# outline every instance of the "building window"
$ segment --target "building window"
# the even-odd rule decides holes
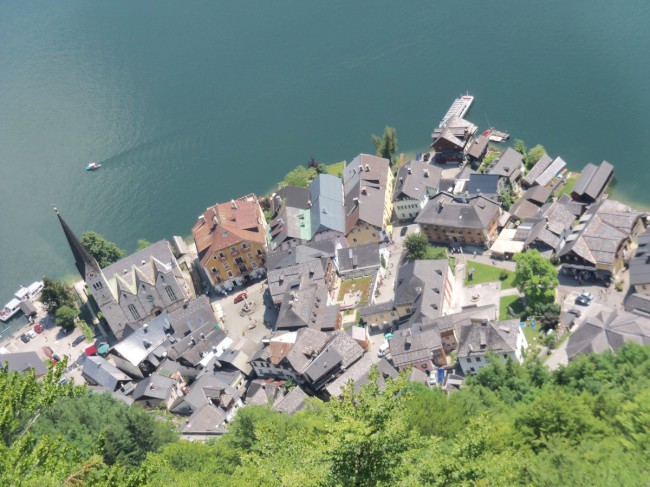
[[[235,260],[235,263],[238,265],[242,265],[244,262],[243,258],[239,257],[238,256]]]
[[[224,269],[229,269],[229,264],[228,262],[224,262],[223,265]]]
[[[248,242],[244,242],[241,244],[241,248],[244,250],[245,250],[250,247],[250,244],[246,243]]]
[[[231,278],[233,277],[233,275],[232,271],[228,270],[230,271],[227,271],[228,277]]]
[[[261,256],[263,254],[262,250],[258,249],[256,252],[258,256]]]
[[[471,363],[472,359],[471,361],[471,357],[467,357],[467,362],[470,363]]]
[[[251,265],[253,268],[257,268],[258,266],[258,265],[254,260],[253,262],[252,260]]]
[[[252,252],[249,252],[247,255],[249,259],[253,259],[254,258]]]
[[[507,359],[508,357],[508,355],[507,354],[503,354],[504,359]]]
[[[128,305],[128,308],[132,315],[135,320],[140,320],[140,316],[137,310],[134,305]]]
[[[247,272],[248,270],[246,266],[240,266],[239,269],[240,273],[242,273],[242,274]]]
[[[219,258],[223,259],[227,257],[226,256],[223,252],[219,252]]]
[[[481,362],[481,358],[480,357],[476,357],[476,362]]]
[[[475,372],[475,368],[473,367],[471,367],[470,370],[473,374]]]
[[[214,267],[212,267],[212,272],[216,274],[218,273],[218,270]]]
[[[173,290],[170,286],[166,286],[165,289],[171,301],[176,301],[176,299],[177,299]]]

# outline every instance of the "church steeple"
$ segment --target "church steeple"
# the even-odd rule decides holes
[[[95,259],[84,247],[68,225],[59,213],[58,209],[54,208],[65,235],[74,257],[76,266],[82,278],[85,280],[89,277],[100,274],[101,268]]]

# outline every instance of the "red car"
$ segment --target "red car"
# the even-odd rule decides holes
[[[247,298],[247,293],[245,292],[243,292],[234,297],[234,303],[236,304],[242,301]]]
[[[34,327],[34,331],[39,334],[43,332],[44,331],[43,327],[39,324],[36,324]]]

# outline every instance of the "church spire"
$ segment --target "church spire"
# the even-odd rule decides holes
[[[89,273],[93,273],[97,274],[101,271],[100,267],[95,259],[84,247],[68,225],[59,213],[58,209],[55,206],[54,210],[58,218],[74,257],[76,266],[82,278],[86,280]]]

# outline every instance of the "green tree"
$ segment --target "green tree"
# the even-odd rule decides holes
[[[117,463],[129,466],[138,466],[145,458],[147,453],[157,451],[163,446],[177,440],[177,436],[173,431],[170,424],[156,419],[140,407],[130,407],[107,394],[86,393],[58,403],[45,410],[34,425],[35,438],[63,436],[68,445],[88,455],[99,452],[108,466]]]
[[[56,312],[56,310],[63,306],[73,307],[75,304],[75,299],[71,287],[63,282],[58,281],[54,281],[45,276],[43,280],[44,286],[39,298],[45,309],[50,312]]]
[[[140,251],[152,245],[152,242],[149,241],[145,239],[138,239],[137,242],[137,246],[136,251]]]
[[[515,200],[515,196],[513,193],[512,187],[508,183],[504,188],[499,191],[499,197],[502,206],[505,211],[509,210]]]
[[[539,160],[546,152],[544,147],[538,144],[527,152],[523,159],[526,168],[531,169]]]
[[[57,309],[55,316],[55,321],[57,326],[59,326],[65,330],[73,329],[76,325],[76,321],[80,313],[78,308],[65,305]]]
[[[395,128],[386,126],[383,134],[381,137],[374,134],[371,137],[376,150],[376,155],[380,157],[388,159],[392,164],[394,155],[398,152],[398,143]]]
[[[428,242],[428,237],[423,232],[416,232],[408,235],[404,240],[404,246],[407,251],[407,259],[410,261],[417,260],[421,260],[425,258],[427,254]]]
[[[322,163],[320,163],[316,168],[318,174],[327,174],[328,172],[328,166]]]
[[[513,283],[526,297],[529,306],[533,307],[549,303],[553,303],[555,299],[555,290],[559,284],[558,279],[558,271],[554,266],[535,249],[524,253],[515,254],[514,259],[516,263],[515,277]]]
[[[307,187],[311,181],[315,178],[317,174],[315,168],[307,168],[303,166],[299,166],[287,173],[283,182],[285,185],[303,187]]]
[[[516,139],[514,142],[514,147],[513,145],[514,150],[525,156],[527,152],[527,148],[524,141],[520,139]]]
[[[84,247],[97,261],[100,267],[103,268],[108,266],[116,262],[125,256],[125,251],[121,249],[116,245],[105,238],[96,232],[92,231],[83,232],[81,243]]]

